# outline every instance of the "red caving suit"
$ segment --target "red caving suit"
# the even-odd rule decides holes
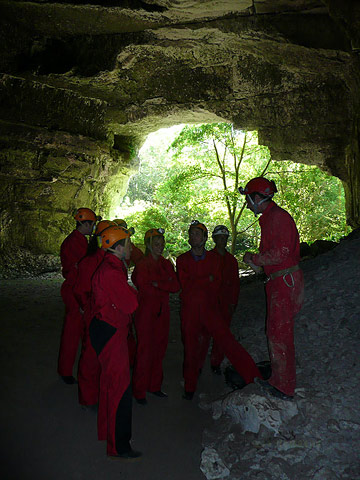
[[[98,440],[107,440],[107,455],[114,455],[126,452],[130,450],[132,408],[130,381],[130,371],[127,341],[128,332],[131,316],[138,306],[137,293],[127,282],[127,271],[122,261],[112,254],[107,253],[103,261],[94,274],[92,281],[91,314],[92,318],[89,329],[89,333],[92,345],[96,352],[101,366],[99,407],[98,412]]]
[[[217,302],[221,279],[218,262],[215,256],[205,251],[205,255],[196,261],[190,250],[177,258],[177,273],[182,290],[180,295],[181,301],[181,316],[182,338],[184,346],[184,353],[183,374],[185,382],[185,392],[195,392],[199,373],[203,361],[202,352],[211,335],[220,346],[234,367],[247,383],[252,383],[255,377],[263,378],[252,358],[240,344],[235,339],[220,313]],[[214,277],[214,281],[210,281],[210,274]]]
[[[86,237],[77,230],[74,230],[63,242],[61,246],[60,253],[62,268],[62,274],[65,279],[61,287],[61,294],[65,307],[65,316],[61,338],[58,362],[58,373],[62,376],[73,376],[73,368],[80,340],[82,339],[84,332],[84,326],[78,303],[73,292],[73,287],[77,276],[76,264],[86,255],[88,244]]]
[[[130,364],[132,366],[134,365],[137,345],[133,330],[133,324],[129,327],[128,344]],[[131,242],[131,254],[130,259],[126,261],[128,268],[132,263],[136,266],[139,261],[145,256],[142,250],[137,247]]]
[[[161,390],[163,375],[162,363],[165,355],[168,343],[170,314],[169,307],[169,292],[174,293],[178,291],[180,287],[174,270],[170,261],[165,259],[161,256],[156,261],[150,253],[136,265],[131,279],[139,290],[139,306],[135,314],[135,324],[138,342],[133,375],[133,393],[135,398],[141,399],[146,397],[146,392],[155,392]],[[158,287],[153,286],[151,282],[157,282]]]
[[[272,369],[272,375],[268,382],[286,395],[294,395],[296,380],[295,351],[294,344],[294,317],[300,311],[303,301],[304,288],[303,275],[301,269],[291,273],[268,281],[266,285],[267,309],[267,332],[269,351]],[[252,260],[255,265],[263,266],[266,275],[297,265],[300,259],[299,235],[295,223],[290,214],[278,206],[275,202],[271,201],[259,220],[261,231],[261,239],[259,253],[252,256]]]
[[[129,266],[131,262],[135,265],[144,257],[144,252],[143,254],[142,250],[137,247],[132,243],[131,244],[131,255],[129,260],[127,262]]]
[[[218,260],[220,267],[221,281],[218,293],[218,302],[221,314],[224,318],[225,323],[230,327],[233,310],[230,311],[232,305],[235,310],[238,300],[240,288],[240,284],[238,263],[236,259],[233,255],[226,251],[225,255],[221,255],[215,247],[215,248],[208,253],[214,255]],[[222,362],[224,358],[224,353],[220,346],[214,341],[211,354],[211,366],[219,366]]]
[[[85,256],[79,263],[77,267],[77,278],[73,289],[76,299],[84,312],[83,317],[85,328],[81,354],[78,366],[78,385],[79,403],[82,405],[94,405],[98,403],[99,391],[100,365],[96,353],[91,344],[89,333],[89,326],[92,318],[90,310],[91,288],[91,282],[94,273],[103,260],[105,255],[105,250],[98,248],[95,253]]]

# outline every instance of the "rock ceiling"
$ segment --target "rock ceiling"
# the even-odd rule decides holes
[[[0,1],[1,37],[0,83],[2,159],[13,166],[5,168],[5,175],[13,193],[7,201],[18,202],[15,191],[17,157],[34,152],[33,135],[38,139],[36,155],[48,154],[50,145],[59,142],[66,150],[63,159],[76,155],[79,142],[86,142],[87,159],[80,159],[91,186],[85,181],[79,195],[86,201],[101,204],[97,190],[105,187],[106,175],[122,175],[124,186],[127,173],[134,167],[134,153],[148,133],[162,127],[180,123],[230,121],[239,129],[258,129],[260,141],[270,147],[274,160],[286,159],[318,165],[343,180],[347,197],[348,220],[355,226],[360,225],[360,177],[358,127],[359,99],[360,3],[353,1],[267,0],[261,1],[229,0],[206,0],[62,1]],[[60,178],[64,184],[68,181],[60,168],[45,169],[32,163],[33,178]],[[72,163],[66,171],[74,183],[81,181],[81,167],[75,176]],[[65,203],[61,213],[66,214],[77,203],[73,191],[71,199]],[[122,166],[116,170],[111,162],[115,159]],[[100,150],[107,160],[99,160]],[[8,209],[8,220],[15,212]],[[125,187],[118,187],[119,197]]]

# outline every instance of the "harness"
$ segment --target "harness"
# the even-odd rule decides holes
[[[295,265],[286,269],[281,270],[271,273],[267,278],[264,283],[266,283],[269,281],[279,277],[282,276],[284,282],[289,288],[293,288],[295,284],[295,282],[292,273],[300,269],[299,265]],[[287,283],[286,276],[289,275],[290,273],[291,279],[291,284]]]

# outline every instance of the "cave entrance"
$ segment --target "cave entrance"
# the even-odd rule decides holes
[[[259,247],[260,227],[252,212],[244,208],[244,199],[237,191],[237,186],[244,186],[251,177],[263,175],[276,182],[278,190],[275,201],[291,213],[298,227],[301,241],[310,244],[318,240],[335,242],[352,230],[346,223],[344,189],[341,181],[316,167],[289,161],[277,161],[273,159],[267,146],[259,145],[257,131],[236,131],[230,123],[214,123],[193,125],[183,124],[161,129],[148,135],[139,153],[140,161],[139,171],[131,177],[126,195],[121,206],[112,212],[113,217],[125,218],[135,229],[134,241],[141,246],[146,229],[157,227],[165,228],[169,255],[176,256],[188,249],[187,232],[189,222],[194,219],[204,222],[211,232],[216,224],[225,224],[232,234],[229,243],[230,251],[239,258],[245,250]]]

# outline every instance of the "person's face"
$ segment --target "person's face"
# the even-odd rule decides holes
[[[85,235],[90,235],[92,234],[94,230],[95,222],[88,221],[84,221],[82,225],[83,225],[84,236]]]
[[[154,236],[152,240],[152,253],[157,256],[163,255],[162,254],[164,249],[165,243],[164,237],[162,236]]]
[[[193,247],[200,247],[205,243],[204,232],[201,228],[191,227],[189,231],[189,244]]]
[[[213,239],[216,246],[216,247],[221,248],[226,248],[227,243],[228,239],[228,236],[224,234],[217,234],[219,235],[214,235]]]
[[[249,195],[246,195],[246,201],[248,210],[249,209],[253,212],[255,213],[256,209],[256,205],[255,205],[252,203]],[[255,195],[255,204],[257,201],[257,195]]]
[[[127,260],[130,259],[131,251],[131,246],[130,239],[128,238],[125,239],[125,243],[124,245],[118,244],[115,248],[116,255],[119,259],[123,259]]]

